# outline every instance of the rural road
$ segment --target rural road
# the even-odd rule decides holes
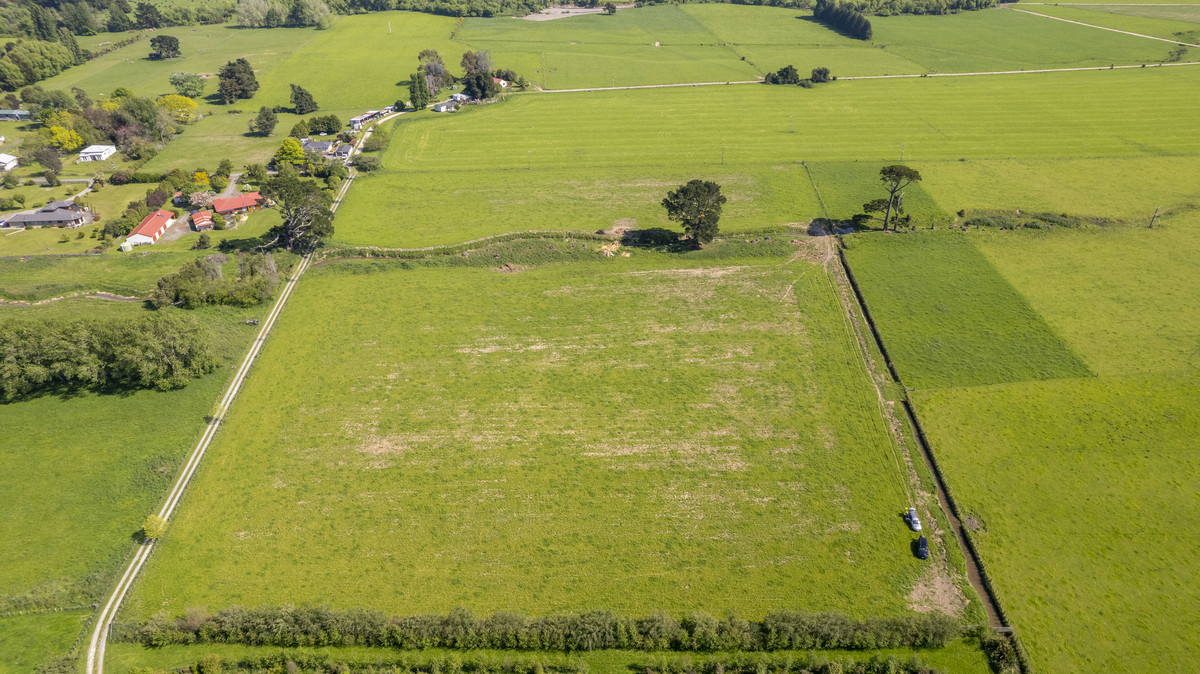
[[[1016,8],[1010,5],[1005,7],[1013,11],[1087,27],[1121,34],[1186,46],[1200,48],[1200,44],[1195,44],[1183,42],[1176,40],[1152,36],[1126,31],[1101,26],[1067,19]]]
[[[221,398],[200,439],[185,463],[183,469],[157,515],[168,522],[203,457],[264,343],[296,284],[311,263],[313,252],[311,247],[305,254],[290,277],[283,285],[279,297],[262,323],[259,331]],[[97,616],[86,654],[86,674],[102,674],[108,631],[124,598],[153,549],[156,541],[148,540],[139,545],[133,558]],[[358,173],[352,170],[349,178],[343,183],[331,208],[335,213]],[[403,113],[394,113],[380,119],[360,138],[359,147],[369,137],[376,126]]]

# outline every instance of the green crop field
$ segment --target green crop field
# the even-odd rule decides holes
[[[872,310],[911,395],[1005,606],[1040,672],[1169,671],[1186,669],[1197,658],[1195,605],[1200,599],[1193,580],[1198,571],[1191,532],[1200,516],[1194,496],[1200,490],[1194,441],[1200,425],[1194,402],[1200,391],[1200,321],[1191,309],[1200,302],[1194,257],[1200,249],[1200,219],[1190,210],[1161,220],[1157,227],[1007,232],[945,232],[853,238],[848,254]],[[1024,376],[974,378],[971,373],[992,363],[1012,367],[1029,361],[1029,347],[1041,343],[1041,358],[1067,365],[1077,356],[1095,376],[1032,369]],[[956,315],[964,320],[947,333],[947,345],[957,357],[976,351],[974,360],[932,359],[911,346],[942,332]],[[1000,289],[1022,309],[1019,317],[976,295],[982,281]],[[1035,331],[1043,337],[1014,337],[982,351],[979,336],[1004,329]]]
[[[719,246],[694,260],[634,249],[630,258],[601,259],[596,243],[559,239],[561,253],[595,260],[502,274],[491,267],[467,269],[404,269],[396,263],[339,263],[312,273],[294,295],[229,421],[196,478],[189,500],[127,605],[127,616],[144,617],[158,610],[290,602],[372,607],[403,614],[468,606],[481,612],[504,608],[537,614],[602,606],[621,612],[706,610],[757,616],[776,608],[836,609],[859,615],[902,613],[927,568],[908,553],[909,534],[895,514],[905,495],[875,399],[822,269],[803,259],[788,261],[789,243],[769,244],[770,258],[721,257]],[[503,259],[525,249],[519,242],[490,249]]]
[[[937,174],[914,189],[908,202],[917,217],[944,218],[961,208],[1023,205],[1035,191],[1022,191],[1028,180],[1061,172],[1060,189],[1041,187],[1045,208],[1101,215],[1090,208],[1097,183],[1108,186],[1101,203],[1120,201],[1109,194],[1138,193],[1141,200],[1162,196],[1164,207],[1193,198],[1196,184],[1176,179],[1147,189],[1119,178],[1124,168],[1149,167],[1160,155],[1177,155],[1148,169],[1155,175],[1198,175],[1193,156],[1200,151],[1200,137],[1185,131],[1200,123],[1196,108],[1181,98],[1123,98],[1130,90],[1150,91],[1200,80],[1200,69],[1143,70],[982,78],[837,82],[814,90],[760,85],[515,96],[499,104],[448,115],[409,113],[397,120],[381,173],[364,178],[350,194],[336,224],[338,243],[395,247],[446,244],[510,230],[595,230],[633,221],[640,226],[669,226],[658,204],[667,189],[692,177],[716,178],[732,194],[721,225],[733,231],[770,227],[824,215],[801,161],[807,161],[830,216],[847,218],[878,193],[876,172],[883,163],[898,160],[901,151],[919,167],[932,166]],[[1061,157],[1109,157],[1076,164]],[[1096,104],[1108,92],[1122,104]],[[606,121],[601,125],[579,122],[589,114]],[[992,194],[998,173],[1004,192]],[[933,100],[951,101],[950,105],[928,107]],[[1076,101],[1075,107],[1065,111],[1063,101]]]

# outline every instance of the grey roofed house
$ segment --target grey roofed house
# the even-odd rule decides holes
[[[5,222],[5,226],[37,227],[52,226],[78,227],[91,223],[94,219],[93,213],[69,200],[67,201],[53,201],[33,212],[21,213],[9,217]]]
[[[308,139],[304,139],[302,142],[302,148],[306,153],[313,152],[324,155],[329,154],[333,149],[335,143],[328,141],[312,141]]]
[[[0,110],[0,121],[26,121],[31,119],[32,115],[30,111],[23,110],[2,109],[4,110]]]
[[[334,151],[334,155],[339,158],[350,158],[352,151],[352,146],[348,144],[342,144]]]

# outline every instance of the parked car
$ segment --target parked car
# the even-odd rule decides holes
[[[905,519],[907,520],[910,527],[914,532],[919,532],[922,530],[922,526],[916,511],[914,507],[910,507],[907,512]]]
[[[916,557],[922,560],[928,559],[929,555],[929,546],[926,537],[922,536],[917,540],[916,551]]]

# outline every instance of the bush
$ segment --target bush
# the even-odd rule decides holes
[[[111,175],[108,182],[113,185],[124,185],[133,182],[133,172],[126,170],[118,170]]]
[[[358,170],[366,172],[371,172],[381,168],[381,161],[378,157],[359,155],[352,161],[352,165]]]
[[[131,174],[130,182],[135,183],[156,184],[163,181],[166,177],[166,174],[162,173],[140,172],[135,172]]]
[[[47,186],[51,187],[62,186],[62,181],[58,177],[55,172],[51,170],[44,171],[43,177]]]
[[[151,514],[144,519],[142,524],[141,531],[145,539],[152,540],[160,538],[165,532],[167,524],[163,518],[155,514]]]
[[[236,279],[229,279],[223,276],[223,266],[227,259],[224,255],[218,254],[193,260],[183,265],[178,272],[161,278],[149,301],[156,307],[175,305],[188,310],[211,304],[223,304],[241,306],[253,306],[270,298],[278,284],[280,278],[271,255],[238,253],[238,275]]]

